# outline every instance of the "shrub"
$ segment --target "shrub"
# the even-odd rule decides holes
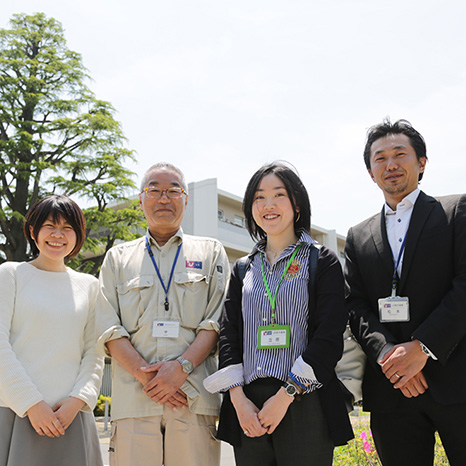
[[[110,416],[111,401],[111,397],[107,396],[105,396],[101,394],[98,399],[97,402],[96,406],[94,409],[94,416],[104,416],[105,412],[105,402],[108,401],[109,405],[109,414]]]

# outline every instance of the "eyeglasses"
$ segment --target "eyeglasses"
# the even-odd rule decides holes
[[[184,193],[185,195],[185,190],[177,187],[173,187],[165,189],[161,189],[157,187],[150,186],[143,189],[147,196],[153,199],[160,199],[164,193],[169,199],[177,199],[181,198]]]

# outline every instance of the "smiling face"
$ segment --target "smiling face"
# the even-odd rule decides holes
[[[64,218],[58,217],[55,222],[50,215],[40,228],[36,237],[34,237],[32,225],[30,228],[31,234],[39,251],[39,258],[41,264],[63,264],[66,257],[72,252],[76,245],[76,240],[77,236],[72,226]]]
[[[252,209],[252,213],[255,223],[266,233],[268,238],[294,238],[295,234],[294,229],[294,223],[295,213],[287,191],[283,181],[274,174],[268,174],[261,179],[255,194]]]
[[[409,137],[404,134],[392,134],[378,139],[372,144],[370,152],[370,166],[369,173],[374,182],[383,190],[385,199],[388,205],[395,210],[398,203],[405,197],[412,192],[418,187],[419,175],[424,172],[426,161],[425,157],[418,158],[414,149],[411,144]]]
[[[181,225],[187,203],[187,197],[184,193],[180,198],[174,199],[169,198],[165,192],[159,199],[150,198],[144,191],[140,195],[140,204],[143,210],[151,234],[161,246],[163,244],[178,231]],[[156,168],[148,174],[144,187],[157,187],[164,190],[174,187],[183,188],[182,181],[180,175],[174,171],[163,168]]]

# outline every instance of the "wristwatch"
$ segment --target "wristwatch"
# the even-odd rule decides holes
[[[283,387],[287,395],[294,398],[297,393],[298,395],[298,392],[297,387],[293,384],[288,382],[284,384]]]
[[[431,357],[431,353],[427,347],[421,342],[420,343],[421,351],[428,356]]]
[[[181,356],[176,359],[181,365],[183,372],[187,373],[185,374],[190,374],[194,369],[193,363],[190,361]]]

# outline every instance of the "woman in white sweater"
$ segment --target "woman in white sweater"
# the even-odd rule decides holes
[[[24,232],[36,257],[30,262],[6,262],[0,265],[0,466],[101,466],[102,462],[97,432],[92,412],[99,392],[103,363],[95,350],[94,309],[99,282],[92,276],[76,272],[65,266],[65,260],[78,254],[85,239],[85,221],[81,209],[69,197],[52,195],[40,200],[32,206],[25,219]]]

